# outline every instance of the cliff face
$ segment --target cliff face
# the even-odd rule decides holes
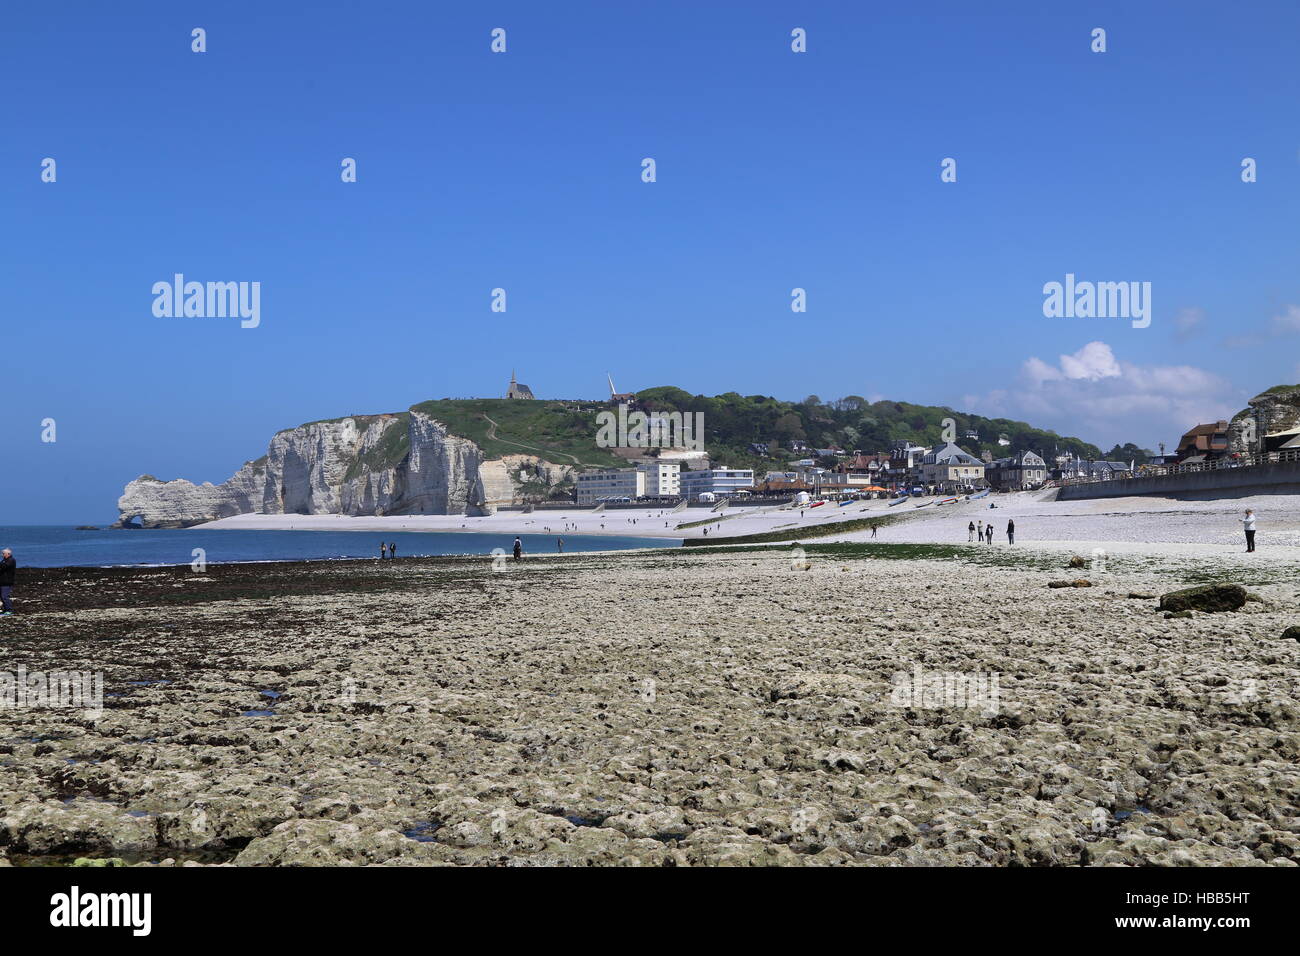
[[[145,527],[182,527],[243,513],[379,515],[390,514],[484,514],[501,505],[522,503],[526,494],[543,494],[572,477],[573,468],[522,455],[487,461],[474,441],[450,435],[441,423],[416,411],[394,415],[362,416],[309,424],[275,434],[263,459],[247,463],[226,482],[196,484],[180,479],[164,482],[146,474],[128,484],[118,502],[119,525],[134,521]]]
[[[1300,385],[1274,387],[1249,400],[1248,407],[1235,415],[1229,427],[1229,451],[1244,454],[1253,454],[1257,446],[1251,439],[1291,430],[1300,426]]]

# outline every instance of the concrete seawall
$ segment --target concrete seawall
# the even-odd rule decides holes
[[[1200,500],[1243,497],[1262,494],[1300,494],[1300,462],[1284,462],[1165,475],[1076,484],[1060,488],[1056,500],[1060,501],[1145,495],[1190,500]]]

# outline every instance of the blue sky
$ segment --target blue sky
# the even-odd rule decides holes
[[[1300,5],[1293,3],[747,3],[177,3],[10,5],[0,31],[1,389],[0,523],[111,521],[122,484],[141,473],[221,482],[283,427],[342,414],[399,410],[429,397],[501,395],[513,366],[540,397],[599,396],[608,370],[621,390],[671,383],[694,392],[886,397],[1024,419],[1099,443],[1174,441],[1193,421],[1231,413],[1264,387],[1300,379]],[[1154,307],[1149,329],[1118,319],[1044,318],[1042,285],[1069,274],[1095,281],[1150,281]],[[261,326],[242,330],[237,319],[155,318],[151,286],[179,272],[194,280],[261,282]],[[808,313],[790,312],[791,288],[807,289]],[[942,158],[957,159],[958,182],[939,182]],[[508,312],[489,312],[492,288],[507,289]],[[340,182],[341,158],[357,159],[358,182]],[[489,52],[492,28],[507,29],[507,53]],[[1240,181],[1242,157],[1258,161],[1258,183]],[[807,29],[808,53],[790,51],[792,28]],[[207,53],[190,52],[192,28],[207,30]],[[1092,28],[1107,29],[1107,52],[1090,52]],[[40,181],[42,158],[57,160],[57,183]],[[656,159],[658,182],[641,182],[642,158]],[[57,443],[40,442],[44,418],[57,420]]]

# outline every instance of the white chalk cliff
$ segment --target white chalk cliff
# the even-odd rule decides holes
[[[413,409],[406,413],[354,417],[311,423],[275,434],[264,457],[247,463],[225,482],[196,484],[182,479],[163,481],[146,474],[128,483],[118,502],[119,525],[130,523],[149,528],[183,527],[244,513],[378,515],[409,514],[485,514],[502,505],[524,503],[524,482],[532,495],[570,480],[574,469],[525,454],[488,459],[472,440],[451,435],[443,424]]]

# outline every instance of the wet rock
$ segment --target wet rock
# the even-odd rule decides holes
[[[113,804],[87,800],[75,800],[69,803],[50,800],[40,803],[26,803],[13,808],[0,822],[0,840],[14,852],[39,856],[84,852],[141,853],[153,848],[157,841],[153,821],[131,816]]]
[[[1193,610],[1213,613],[1238,610],[1246,603],[1247,595],[1245,588],[1237,584],[1207,584],[1166,593],[1161,596],[1159,609],[1168,612],[1176,612],[1186,610]]]
[[[269,835],[253,840],[233,861],[239,866],[277,865],[282,866],[367,865],[383,863],[406,856],[428,856],[423,844],[410,840],[394,830],[364,831],[356,824],[319,820],[290,820],[278,825]]]

